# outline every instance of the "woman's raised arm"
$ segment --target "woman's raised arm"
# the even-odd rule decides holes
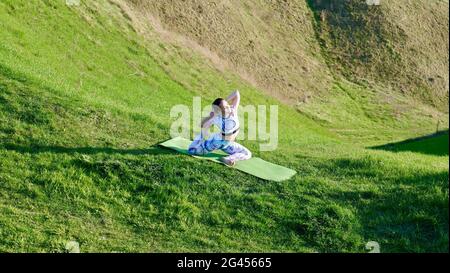
[[[236,90],[229,95],[226,100],[227,100],[229,104],[236,108],[239,106],[240,100],[240,94],[238,90]]]

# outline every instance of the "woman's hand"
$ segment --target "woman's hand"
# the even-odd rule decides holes
[[[214,112],[210,112],[209,117],[206,117],[202,120],[201,125],[201,134],[203,139],[207,139],[209,135],[209,129],[212,124],[212,122],[214,118],[215,114]]]
[[[201,127],[204,128],[209,128],[211,126],[213,118],[215,117],[215,114],[212,110],[209,115],[209,117],[205,117],[201,122]]]

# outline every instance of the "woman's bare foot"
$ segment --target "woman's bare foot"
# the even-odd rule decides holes
[[[225,157],[221,157],[223,158],[220,158],[220,161],[228,166],[233,167],[235,164],[235,162],[231,160],[225,158]]]

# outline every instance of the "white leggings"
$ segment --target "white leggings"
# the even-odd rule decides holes
[[[204,155],[215,150],[221,150],[228,154],[230,154],[224,158],[233,162],[241,160],[245,160],[250,159],[252,155],[250,151],[245,147],[240,144],[233,141],[223,140],[220,134],[213,134],[209,139],[203,140],[200,134],[195,137],[193,141],[190,145],[188,150],[189,154],[194,155]]]

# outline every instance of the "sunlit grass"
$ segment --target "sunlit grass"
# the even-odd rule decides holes
[[[268,182],[213,163],[201,161],[152,146],[169,138],[170,108],[176,104],[190,104],[194,95],[203,95],[204,103],[235,88],[240,88],[244,104],[279,104],[228,72],[221,73],[205,65],[199,57],[173,59],[165,66],[159,62],[184,51],[169,46],[163,51],[156,41],[145,41],[128,28],[118,9],[104,1],[88,6],[68,9],[61,1],[3,1],[0,5],[0,126],[0,251],[24,251],[63,252],[67,242],[73,240],[80,243],[81,252],[114,251],[158,252],[163,251],[210,251],[363,252],[367,241],[379,241],[382,252],[448,252],[448,156],[439,156],[408,151],[399,153],[364,148],[369,145],[403,137],[409,128],[416,128],[410,115],[398,121],[403,127],[398,129],[390,125],[394,118],[369,100],[358,97],[357,88],[349,84],[342,87],[349,92],[356,92],[354,102],[338,94],[330,99],[340,100],[347,109],[327,109],[330,121],[319,121],[280,103],[279,129],[279,148],[273,152],[259,152],[255,141],[244,141],[257,156],[296,170],[298,175],[286,182]],[[186,66],[197,71],[198,79],[176,77],[188,72]],[[346,136],[330,129],[355,127],[355,133]],[[178,69],[178,74],[169,72]]]

